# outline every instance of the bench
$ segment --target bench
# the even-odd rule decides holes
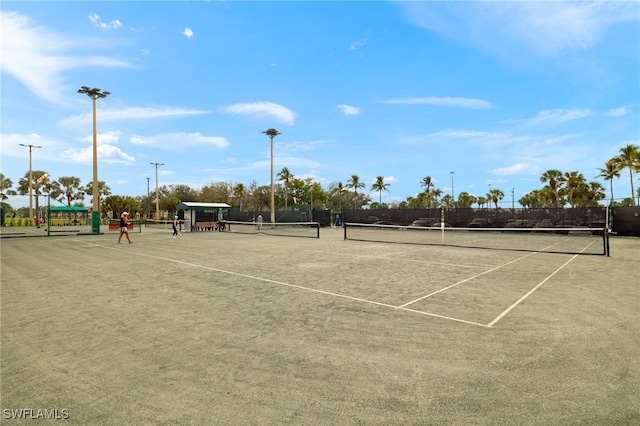
[[[195,225],[195,230],[198,231],[212,231],[217,230],[217,222],[211,221],[213,222],[196,222]]]

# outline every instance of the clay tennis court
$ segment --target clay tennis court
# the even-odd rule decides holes
[[[611,257],[502,250],[492,250],[344,240],[341,229],[321,228],[320,238],[295,238],[227,232],[192,232],[172,240],[170,230],[146,229],[131,234],[134,244],[116,245],[117,234],[64,236],[45,238],[2,238],[1,349],[2,423],[19,423],[18,416],[57,415],[69,424],[96,425],[131,424],[442,424],[473,425],[518,424],[638,424],[640,420],[640,349],[638,311],[640,241],[636,238],[611,238]]]

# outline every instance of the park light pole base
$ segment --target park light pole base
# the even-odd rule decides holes
[[[92,211],[92,217],[91,226],[92,234],[99,234],[100,232],[100,213],[96,211]]]

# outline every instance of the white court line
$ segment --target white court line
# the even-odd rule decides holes
[[[389,304],[341,294],[302,286],[250,275],[191,263],[168,258],[159,257],[145,254],[146,256],[189,266],[201,268],[217,272],[255,280],[284,286],[331,296],[379,306],[421,314],[435,317],[484,327],[488,327],[487,325],[474,322],[436,314],[410,309]]]
[[[537,285],[508,308],[492,321],[487,326],[491,327],[522,302],[530,295],[561,270],[578,256],[577,254],[572,257],[555,271],[538,284]],[[590,244],[580,252],[584,252],[591,244]]]
[[[138,255],[198,268],[204,269],[225,274],[241,277],[284,286],[345,299],[403,311],[454,321],[486,328],[491,328],[485,324],[478,323],[471,321],[441,315],[388,304],[336,293],[302,286],[250,275],[192,263],[164,257],[143,253],[135,253]],[[105,248],[115,249],[118,247],[107,246],[99,244],[82,241],[87,244]],[[81,240],[74,240],[77,242],[81,242]]]
[[[395,262],[419,263],[424,264],[431,265],[446,266],[460,268],[474,268],[476,269],[480,267],[478,266],[466,264],[449,263],[432,261],[428,260],[410,259],[405,259],[397,256],[402,255],[402,253],[397,254],[390,254],[374,256],[375,255],[355,255],[355,257],[367,259],[383,259]]]
[[[433,292],[419,298],[411,301],[399,306],[401,308],[405,308],[405,307],[432,296],[457,286],[486,274],[494,271],[521,260],[536,254],[537,253],[531,253],[526,255],[508,262],[485,271],[475,275]]]
[[[442,292],[474,279],[481,276],[499,269],[503,267],[526,258],[536,254],[546,254],[545,250],[547,250],[568,240],[563,240],[563,241],[556,243],[546,247],[539,251],[534,252],[503,264],[485,271],[466,279],[446,287],[399,306],[401,308],[403,308],[417,302]],[[585,251],[587,248],[593,244],[593,241],[581,250],[581,253]]]
[[[487,328],[492,328],[488,325],[479,323],[467,320],[437,314],[411,309],[409,308],[395,307],[397,309],[403,310],[403,311],[415,313],[434,317],[463,323],[482,327]]]
[[[551,278],[555,275],[568,264],[578,256],[574,255],[573,257],[566,262],[551,274],[533,288],[508,308],[499,315],[492,321],[487,326],[491,327],[495,324],[507,314],[522,302],[535,291]]]
[[[193,267],[201,268],[221,273],[289,287],[345,299],[374,305],[448,320],[478,326],[485,328],[490,328],[509,312],[524,300],[538,288],[579,255],[575,255],[569,260],[501,314],[489,324],[483,324],[471,321],[408,308],[407,306],[471,280],[536,254],[545,254],[544,251],[531,253],[503,264],[441,289],[415,300],[399,306],[369,300],[322,290],[302,286],[250,275],[206,266],[153,255],[144,253],[136,253],[140,255]],[[87,242],[82,240],[74,240],[99,247],[116,249],[116,247]],[[542,249],[545,250],[556,244]],[[586,250],[586,246],[582,251]]]
[[[390,308],[440,318],[476,325],[483,327],[487,327],[487,325],[461,319],[415,310],[389,304],[347,295],[324,290],[320,290],[316,288],[305,287],[300,285],[287,283],[280,281],[273,280],[268,278],[257,277],[253,275],[243,274],[239,272],[228,271],[223,269],[215,268],[210,267],[168,258],[153,256],[145,254],[145,256],[189,266],[206,269],[208,270],[250,279],[284,286],[326,295],[351,300],[358,302],[367,303],[371,305],[382,306],[386,308]]]

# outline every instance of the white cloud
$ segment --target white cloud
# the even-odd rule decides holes
[[[357,115],[360,113],[360,109],[357,107],[352,106],[343,104],[339,105],[337,105],[337,108],[345,115]]]
[[[317,161],[305,158],[289,156],[281,156],[279,155],[274,157],[274,167],[286,167],[292,169],[297,167],[304,168],[320,168],[322,164]],[[270,167],[270,159],[266,159],[266,160],[254,162],[251,166],[258,168],[265,168]],[[296,175],[296,177],[302,177],[297,175]]]
[[[190,38],[194,36],[194,35],[193,31],[189,28],[188,27],[181,33],[184,35],[188,38]]]
[[[368,38],[366,37],[364,37],[350,44],[349,50],[357,50],[364,46],[368,43]]]
[[[102,122],[110,122],[130,120],[134,119],[136,120],[179,117],[201,115],[209,113],[209,111],[167,107],[157,108],[150,108],[132,107],[130,108],[106,109],[100,109],[98,113],[98,119]],[[62,120],[61,125],[66,126],[77,126],[75,125],[91,122],[94,114],[90,111],[79,115],[72,116]]]
[[[0,66],[2,70],[19,81],[35,94],[50,102],[62,104],[61,93],[74,93],[67,83],[62,73],[70,69],[90,66],[109,67],[131,67],[130,63],[107,57],[94,55],[97,46],[102,44],[94,40],[65,38],[50,30],[36,25],[27,17],[18,13],[0,11],[0,36],[2,40],[2,60]],[[84,55],[75,53],[85,48],[92,54]]]
[[[305,152],[321,150],[328,149],[333,145],[333,142],[326,140],[315,140],[313,141],[306,141],[302,142],[298,141],[289,141],[285,144],[280,144],[277,142],[275,143],[279,153],[286,153]]]
[[[304,180],[308,178],[312,178],[312,181],[320,183],[322,185],[327,185],[331,183],[331,181],[325,178],[321,175],[315,170],[312,169],[306,173],[304,173],[300,175],[297,175],[294,177]]]
[[[507,132],[494,132],[460,129],[447,129],[429,134],[410,136],[406,136],[398,140],[398,143],[414,146],[422,146],[426,144],[433,144],[435,151],[445,146],[441,143],[443,139],[454,140],[458,140],[462,143],[469,143],[475,146],[495,149],[496,146],[504,147],[509,146],[515,146],[521,144],[530,144],[532,140],[531,136],[525,134],[517,135]]]
[[[491,173],[495,175],[508,175],[531,174],[539,174],[539,167],[527,164],[519,163],[507,167],[494,169],[489,171]]]
[[[393,176],[388,176],[383,178],[385,184],[390,184],[398,182],[398,179]],[[376,182],[377,181],[377,177],[375,177],[371,179],[369,183],[372,184]]]
[[[167,149],[176,148],[182,149],[186,146],[209,146],[222,149],[228,147],[230,144],[225,138],[216,136],[206,136],[199,133],[168,133],[149,136],[141,136],[135,135],[130,138],[130,142],[137,145],[144,145]]]
[[[554,55],[569,51],[586,49],[598,43],[608,28],[619,22],[638,20],[637,2],[599,1],[585,1],[565,2],[557,1],[527,2],[501,1],[493,2],[485,1],[480,2],[409,2],[401,3],[407,19],[417,25],[454,39],[489,50],[503,49],[503,53],[515,52],[524,49],[543,55]]]
[[[530,146],[537,147],[549,147],[554,146],[561,145],[568,141],[572,139],[576,139],[579,135],[573,134],[565,134],[567,135],[554,136],[542,137],[542,139],[536,140]]]
[[[523,120],[526,124],[537,124],[544,123],[557,124],[578,119],[586,118],[592,114],[588,109],[578,108],[576,109],[561,109],[547,110],[539,112],[536,117]]]
[[[93,13],[88,16],[88,19],[96,26],[105,29],[117,29],[122,27],[122,25],[120,21],[116,19],[111,21],[107,23],[102,21],[99,15]]]
[[[478,131],[474,131],[468,130],[461,129],[457,130],[444,130],[436,133],[432,135],[438,137],[461,138],[472,138],[493,139],[500,139],[511,138],[512,134],[508,133],[492,132]]]
[[[109,144],[99,143],[97,147],[99,161],[106,163],[114,163],[131,164],[135,162],[135,157],[127,154],[119,148]],[[76,162],[90,164],[93,160],[93,146],[89,146],[80,150],[74,149],[68,149],[61,152],[60,155],[62,158]]]
[[[111,132],[99,133],[97,136],[97,146],[98,158],[100,162],[111,163],[131,164],[135,162],[135,157],[127,154],[119,148],[114,145],[119,143],[121,131],[109,131]],[[93,135],[78,139],[84,142],[87,142],[87,146],[81,149],[71,148],[65,149],[60,152],[60,157],[67,160],[82,163],[91,163],[93,160]]]
[[[10,156],[23,157],[28,158],[29,152],[27,148],[21,146],[21,144],[26,145],[42,146],[43,148],[48,147],[49,143],[43,136],[35,133],[27,134],[5,133],[0,134],[0,152],[2,153],[2,157]],[[35,154],[38,149],[32,149]]]
[[[363,47],[367,45],[369,40],[369,35],[371,34],[371,30],[369,28],[361,38],[355,41],[350,44],[349,49],[353,51],[358,50]]]
[[[270,102],[256,102],[252,103],[237,103],[220,108],[220,110],[227,113],[245,115],[260,117],[270,117],[278,120],[286,124],[293,125],[295,120],[295,113],[289,109],[281,105]]]
[[[630,112],[628,108],[623,106],[618,108],[612,109],[604,113],[605,116],[612,117],[621,117],[626,115]]]
[[[490,102],[478,99],[458,97],[425,97],[421,98],[407,98],[393,99],[385,101],[382,103],[391,104],[420,105],[433,105],[451,107],[477,109],[488,109],[492,108],[492,104]]]
[[[117,144],[119,141],[121,133],[120,131],[111,131],[109,132],[101,133],[97,135],[97,141],[98,145],[103,143],[108,144]],[[93,143],[93,135],[81,138],[82,141]]]

